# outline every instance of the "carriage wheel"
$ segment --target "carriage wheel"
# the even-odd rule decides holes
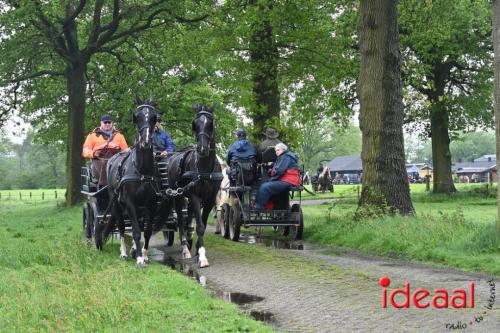
[[[83,207],[83,234],[85,239],[87,240],[91,240],[92,238],[92,227],[93,229],[92,223],[92,219],[93,215],[91,211],[90,205],[89,203],[85,203]]]
[[[290,226],[290,231],[291,237],[295,240],[302,240],[303,238],[303,231],[304,227],[303,220],[303,215],[301,207],[299,204],[293,204],[291,208],[291,212],[295,217],[296,221],[298,224],[298,226]]]
[[[228,203],[222,205],[221,210],[221,218],[220,226],[221,236],[224,238],[228,239],[229,237],[229,227],[230,211],[230,207]]]
[[[166,245],[170,247],[171,246],[173,245],[174,241],[174,231],[172,230],[165,230],[164,232],[163,230],[163,235],[166,242]]]
[[[103,249],[103,239],[102,235],[103,231],[103,227],[101,222],[98,217],[98,213],[97,204],[93,202],[89,205],[92,217],[92,238],[93,238],[96,249],[101,250]]]
[[[240,205],[236,204],[232,206],[231,206],[230,210],[228,227],[229,231],[229,238],[234,241],[239,241],[241,222],[241,210]]]

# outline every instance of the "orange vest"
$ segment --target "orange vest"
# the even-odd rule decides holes
[[[129,147],[128,146],[124,137],[121,133],[114,129],[113,132],[111,141],[106,140],[100,133],[99,135],[94,131],[87,136],[83,146],[82,156],[86,158],[94,158],[94,151],[105,148],[119,148],[123,150]]]

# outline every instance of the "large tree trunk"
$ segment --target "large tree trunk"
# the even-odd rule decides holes
[[[66,204],[69,206],[77,203],[83,198],[80,192],[82,183],[81,178],[81,167],[83,166],[82,149],[84,137],[84,131],[85,127],[84,123],[86,82],[85,75],[85,64],[78,64],[72,67],[68,67],[66,73],[67,78],[68,106],[69,111],[68,116],[68,136],[67,159]]]
[[[360,107],[360,126],[362,133],[363,187],[359,204],[361,208],[365,206],[378,206],[383,212],[387,205],[392,211],[405,215],[415,214],[411,199],[405,165],[403,130],[403,117],[402,86],[400,66],[399,34],[397,24],[397,0],[361,0],[358,26],[359,44],[361,55],[361,61],[360,74],[357,85]]]
[[[451,193],[456,191],[452,177],[451,161],[450,142],[448,127],[448,123],[449,121],[447,111],[441,103],[435,102],[431,112],[431,125],[432,147],[433,171],[433,193]]]
[[[265,8],[261,5],[258,5],[263,17],[262,21],[255,23],[252,29],[254,29],[250,43],[250,56],[252,72],[253,90],[255,105],[250,112],[251,117],[254,123],[254,136],[259,140],[268,121],[274,124],[279,123],[280,111],[280,96],[278,86],[278,61],[279,53],[273,35],[272,28],[268,19],[266,18],[269,8]],[[255,0],[249,2],[254,5],[257,4]]]
[[[499,175],[500,171],[498,167],[498,163],[500,156],[500,0],[493,0],[493,29],[492,33],[494,50],[494,62],[493,66],[494,70],[494,108],[495,120],[496,142],[497,175]],[[496,226],[497,244],[500,244],[500,177],[498,177],[497,184],[497,213]]]
[[[77,27],[74,19],[68,21],[64,26],[63,30],[69,56],[70,60],[66,69],[66,74],[68,98],[68,136],[67,161],[66,205],[70,206],[79,202],[83,198],[80,192],[82,183],[81,176],[81,168],[83,164],[82,150],[85,126],[84,122],[85,118],[86,68],[89,59],[83,57],[78,45],[78,40]],[[66,8],[67,16],[71,16],[71,12],[73,12],[72,5],[68,2]]]

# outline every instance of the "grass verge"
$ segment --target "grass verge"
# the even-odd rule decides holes
[[[53,202],[34,205],[22,203],[1,207],[0,226],[0,272],[0,327],[7,332],[132,332],[273,332],[272,328],[240,314],[235,306],[209,296],[208,292],[189,278],[159,264],[151,263],[147,269],[137,271],[132,261],[122,262],[117,259],[118,243],[109,244],[103,252],[99,252],[81,240],[81,208],[77,207],[71,209],[59,208]]]
[[[417,213],[416,217],[395,217],[369,218],[357,221],[353,217],[357,204],[355,200],[347,200],[311,207],[303,207],[305,219],[305,235],[306,239],[324,244],[355,248],[372,254],[427,262],[459,268],[466,271],[477,271],[500,276],[500,246],[495,243],[495,225],[496,203],[494,199],[480,193],[468,192],[450,196],[415,194],[413,198]]]

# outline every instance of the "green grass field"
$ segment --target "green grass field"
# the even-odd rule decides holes
[[[372,254],[421,261],[458,268],[468,271],[476,271],[500,275],[500,246],[495,243],[495,222],[497,205],[490,191],[489,195],[479,187],[469,188],[451,196],[427,194],[423,192],[413,194],[413,202],[417,213],[416,217],[388,217],[357,220],[353,217],[357,207],[357,201],[353,199],[341,200],[337,202],[315,206],[303,207],[305,219],[305,238],[324,244],[354,248]]]
[[[240,313],[235,306],[211,297],[208,291],[191,279],[163,265],[152,263],[147,269],[137,270],[132,260],[125,262],[118,260],[118,242],[109,243],[103,252],[99,252],[82,240],[81,207],[69,208],[58,208],[53,201],[39,202],[13,201],[0,204],[0,280],[0,327],[3,332],[225,332],[272,332],[273,329]]]

